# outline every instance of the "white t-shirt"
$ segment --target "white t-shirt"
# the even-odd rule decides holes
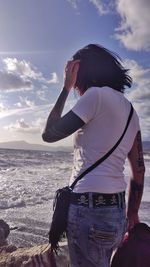
[[[108,87],[96,88],[98,87],[92,87],[87,90],[80,98],[72,109],[72,111],[84,121],[85,125],[74,133],[74,162],[72,174],[70,181],[70,185],[74,180],[75,178],[104,155],[111,149],[121,136],[124,130],[130,111],[130,102],[124,97],[123,93],[117,91]],[[73,192],[80,192],[78,193],[89,192],[114,193],[125,191],[126,185],[123,174],[125,161],[127,155],[131,149],[136,135],[140,129],[138,117],[135,111],[134,112],[128,128],[121,142],[114,152],[102,163],[82,178],[76,185]]]

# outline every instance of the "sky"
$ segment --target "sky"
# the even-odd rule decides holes
[[[0,0],[0,129],[0,142],[15,141],[23,140],[30,143],[45,144],[42,140],[41,135],[43,129],[48,115],[56,100],[63,86],[63,72],[66,61],[70,59],[75,52],[79,49],[90,43],[94,43],[99,44],[115,52],[122,58],[124,66],[130,70],[130,74],[133,79],[133,85],[131,89],[127,89],[125,95],[133,104],[139,116],[143,140],[150,140],[150,18],[149,14],[150,10],[150,0],[84,0]],[[66,102],[64,113],[70,110],[77,100],[77,97],[73,91]],[[53,144],[58,145],[68,146],[72,145],[72,136]]]

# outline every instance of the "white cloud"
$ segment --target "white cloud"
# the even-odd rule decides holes
[[[6,110],[6,109],[3,103],[1,101],[0,106],[0,112],[2,112]]]
[[[133,86],[132,88],[128,90],[127,97],[134,105],[135,108],[140,118],[140,124],[141,126],[143,139],[148,140],[150,137],[150,69],[145,68],[140,65],[134,60],[126,60],[125,65],[125,67],[130,69],[130,74],[133,79]]]
[[[25,60],[19,60],[15,58],[4,58],[3,61],[5,65],[5,70],[10,73],[16,74],[21,76],[21,78],[26,79],[30,79],[37,80],[44,83],[57,83],[58,81],[58,77],[56,73],[56,72],[51,73],[52,78],[49,80],[44,77],[42,73],[38,71],[36,67],[31,64],[30,62],[26,62]]]
[[[5,70],[11,73],[15,73],[19,75],[24,78],[36,79],[39,80],[43,79],[43,76],[41,72],[38,72],[36,68],[32,66],[30,62],[26,62],[25,60],[20,60],[20,61],[15,58],[4,58],[3,61],[5,65]]]
[[[47,100],[46,93],[48,89],[48,87],[44,85],[43,85],[41,90],[37,90],[36,92],[39,99],[43,101]]]
[[[111,1],[105,3],[104,1],[100,0],[89,0],[89,2],[93,4],[96,8],[97,9],[99,14],[102,15],[104,15],[110,13],[110,12],[112,8],[113,2]]]
[[[11,73],[4,71],[0,71],[0,90],[13,90],[13,89],[17,90],[28,89],[28,90],[32,88],[32,84],[29,80],[25,80],[25,79],[20,77],[19,75],[12,73]]]
[[[18,102],[13,105],[19,108],[22,108],[22,104],[19,102]]]
[[[59,82],[58,77],[56,72],[52,72],[54,73],[51,73],[51,79],[46,82],[49,84],[54,83],[54,84]]]
[[[113,5],[114,5],[112,0],[105,2],[101,0],[89,0],[89,4],[90,2],[97,10],[100,15],[104,15],[109,13],[111,10]],[[67,0],[72,6],[76,11],[78,8],[79,2],[82,0]],[[78,13],[79,15],[79,12]]]
[[[26,129],[30,128],[28,124],[23,120],[25,119],[19,119],[21,120],[17,120],[17,124],[18,128],[21,128]]]
[[[142,101],[148,102],[146,101],[150,102],[150,69],[146,68],[144,68],[140,65],[134,60],[126,60],[125,63],[125,67],[130,69],[130,74],[133,79],[134,89],[130,90],[128,94],[131,100],[136,102],[136,101],[140,102],[138,101],[144,102]]]
[[[127,0],[112,0],[108,1],[100,0],[89,0],[89,4],[90,2],[97,10],[100,16],[110,14],[108,13],[116,12],[118,13],[121,19],[120,24],[115,30],[115,38],[119,40],[126,48],[137,51],[142,50],[144,50],[149,51],[150,49],[150,14],[149,16],[150,10],[150,0],[131,0],[133,1]],[[79,0],[67,0],[72,6],[75,9],[77,9],[79,4]]]
[[[23,129],[24,130],[25,129],[29,129],[30,128],[28,124],[25,122],[23,118],[21,118],[21,119],[16,121],[16,123],[12,123],[9,125],[4,127],[4,129],[6,129],[12,131],[14,130],[19,131]]]
[[[67,0],[72,6],[75,10],[76,9],[78,8],[78,0]]]
[[[105,14],[109,13],[112,8],[113,4],[113,1],[112,0],[105,2],[101,0],[89,0],[90,3],[97,9],[99,14],[101,15],[105,15]],[[82,0],[67,0],[72,6],[76,11],[78,8],[79,2]],[[79,15],[79,12],[78,13]]]
[[[32,90],[34,81],[38,81],[41,85],[43,84],[47,84],[58,83],[58,77],[56,72],[52,72],[51,74],[51,78],[49,79],[45,78],[42,73],[38,71],[36,67],[32,66],[30,62],[26,62],[25,60],[19,60],[15,58],[7,58],[3,59],[4,69],[5,70],[0,70],[0,90],[7,90],[11,91],[20,90]]]
[[[131,0],[133,1],[127,0],[116,0],[116,7],[117,11],[121,17],[122,21],[120,26],[117,30],[119,33],[116,34],[116,38],[120,40],[126,48],[138,51],[139,50],[150,50],[150,15],[149,16],[150,10],[150,1],[148,0]]]
[[[9,124],[11,125],[4,126],[4,129],[8,131],[15,132],[25,133],[30,134],[40,134],[42,129],[43,129],[44,121],[41,119],[40,118],[35,121],[36,122],[32,122],[30,123],[26,122],[24,118],[23,118],[16,120],[16,122],[14,123]]]
[[[32,108],[36,105],[35,104],[34,101],[32,101],[26,98],[25,101],[26,106]]]
[[[22,103],[20,103],[22,107],[27,107],[31,108],[31,109],[35,107],[35,105],[34,101],[29,100],[28,97],[24,97],[20,96],[20,102]]]

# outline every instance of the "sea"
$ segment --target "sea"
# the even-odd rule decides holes
[[[72,169],[73,153],[64,151],[54,151],[50,152],[44,151],[18,150],[10,149],[0,149],[0,218],[6,221],[9,225],[11,229],[10,234],[7,241],[14,244],[19,247],[28,247],[36,245],[43,244],[48,242],[48,232],[49,230],[53,212],[53,199],[56,190],[68,184]],[[146,169],[145,180],[145,187],[139,214],[141,222],[146,222],[150,227],[150,152],[148,151],[144,154]],[[124,171],[127,184],[129,180],[130,172],[128,163],[126,162]]]

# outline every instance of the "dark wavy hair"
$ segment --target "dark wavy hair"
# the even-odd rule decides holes
[[[131,77],[127,74],[128,70],[129,69],[126,69],[122,66],[120,57],[118,55],[99,45],[93,44],[89,44],[78,51],[73,55],[73,59],[76,60],[76,59],[80,59],[80,64],[76,83],[75,85],[79,90],[82,95],[88,88],[93,87],[100,87],[107,86],[112,88],[123,93],[124,93],[125,87],[125,86],[130,87],[131,87],[132,81]]]

